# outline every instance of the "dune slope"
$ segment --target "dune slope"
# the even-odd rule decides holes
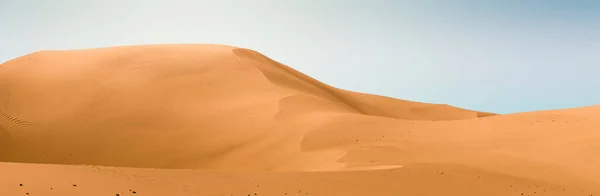
[[[0,70],[0,100],[2,104],[2,125],[14,141],[0,160],[19,162],[170,168],[219,168],[226,163],[213,164],[229,154],[268,154],[263,152],[277,146],[283,152],[272,152],[281,156],[302,157],[311,155],[302,152],[294,142],[301,139],[307,128],[292,126],[308,118],[329,118],[320,115],[350,114],[387,117],[401,119],[440,120],[478,117],[478,112],[443,106],[397,100],[339,90],[319,82],[251,50],[218,45],[154,45],[104,48],[72,51],[44,51],[21,57],[3,64]],[[228,166],[223,169],[271,169],[286,163],[276,162],[284,159],[274,158],[270,160],[259,161],[256,165]],[[323,152],[325,158],[340,156],[341,152]],[[324,160],[309,164],[317,164],[336,160]],[[307,158],[310,163],[314,158]]]
[[[122,190],[127,188],[117,182],[140,188],[149,195],[163,195],[168,192],[178,195],[193,195],[204,189],[211,194],[243,194],[247,191],[258,191],[253,182],[257,181],[267,183],[259,190],[272,195],[288,191],[307,191],[313,195],[388,195],[409,194],[437,195],[445,193],[455,195],[588,195],[600,192],[600,159],[595,155],[600,149],[600,111],[597,106],[582,108],[503,115],[467,110],[443,104],[428,104],[348,91],[329,86],[252,50],[221,45],[144,45],[62,51],[43,51],[20,57],[0,65],[0,163],[0,169],[13,176],[5,179],[0,186],[9,186],[20,181],[35,184],[31,191],[47,192],[50,185],[39,176],[74,176],[51,186],[80,182]],[[44,194],[82,194],[95,188],[78,187],[79,193],[65,187],[62,193],[50,192]],[[24,188],[18,186],[5,190],[12,194],[20,193]],[[230,187],[208,183],[231,180]]]

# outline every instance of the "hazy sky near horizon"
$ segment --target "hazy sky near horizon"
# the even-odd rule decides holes
[[[393,0],[215,0],[108,0],[96,1],[74,0],[0,0],[0,63],[38,50],[57,49],[74,49],[123,45],[179,43],[215,43],[251,48],[328,84],[345,89],[423,102],[444,103],[466,108],[501,113],[510,113],[535,110],[555,109],[600,104],[600,0],[418,0],[413,1]]]

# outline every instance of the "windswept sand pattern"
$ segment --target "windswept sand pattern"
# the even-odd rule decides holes
[[[191,45],[160,45],[126,46],[65,51],[43,51],[17,58],[0,65],[0,103],[10,103],[10,108],[0,108],[0,150],[0,195],[244,195],[395,195],[455,195],[468,196],[491,195],[544,195],[587,196],[600,194],[600,131],[600,106],[502,115],[464,109],[444,104],[429,104],[349,91],[329,86],[253,50],[222,45]]]
[[[32,122],[25,121],[18,118],[10,115],[1,110],[0,111],[0,120],[6,122],[6,123],[21,126],[33,126],[35,127],[40,126],[39,124]]]

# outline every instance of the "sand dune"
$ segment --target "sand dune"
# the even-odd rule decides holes
[[[0,163],[0,173],[7,174],[0,182],[0,195],[24,194],[26,190],[41,195],[132,195],[128,189],[134,188],[145,195],[244,195],[256,193],[262,195],[397,195],[587,195],[600,194],[600,142],[600,106],[502,115],[463,109],[443,104],[422,103],[348,91],[329,86],[252,50],[221,45],[144,45],[62,51],[42,51],[20,57],[0,65]],[[52,180],[58,176],[66,176],[58,180]]]

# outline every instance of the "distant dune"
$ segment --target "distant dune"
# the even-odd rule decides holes
[[[600,106],[502,115],[463,109],[443,104],[430,104],[342,90],[320,82],[253,50],[221,45],[189,45],[126,46],[64,51],[42,51],[20,57],[0,65],[0,163],[0,173],[7,177],[0,178],[0,195],[21,195],[28,193],[39,195],[132,195],[131,188],[141,195],[355,195],[600,195]]]

